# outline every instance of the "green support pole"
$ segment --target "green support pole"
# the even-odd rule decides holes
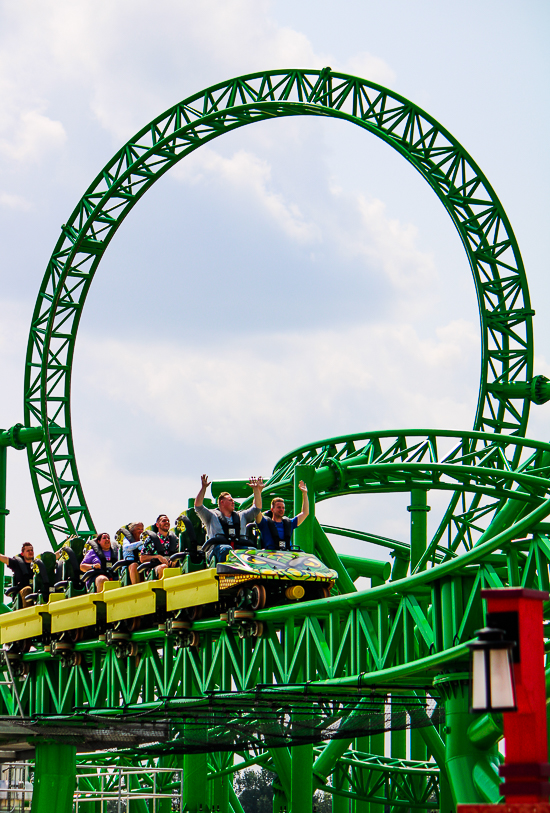
[[[230,808],[230,800],[229,785],[234,775],[225,774],[214,778],[209,782],[210,788],[210,796],[212,809],[218,813],[231,813]],[[215,764],[221,770],[228,768],[233,764],[233,754],[220,752],[217,756]]]
[[[340,558],[332,546],[316,517],[312,517],[313,533],[313,539],[315,547],[315,552],[328,568],[335,569],[339,576],[336,582],[336,586],[339,590],[341,594],[356,592],[357,589]],[[389,565],[389,563],[380,563],[382,566]],[[300,529],[296,528],[295,534]]]
[[[149,813],[149,808],[145,799],[130,799],[128,802],[127,813]],[[130,792],[141,793],[143,790],[139,780],[139,776],[135,774],[130,774],[128,777],[128,788]],[[102,807],[98,807],[97,813],[103,813]],[[159,813],[161,813],[162,808],[159,807]]]
[[[5,555],[5,535],[6,517],[9,512],[6,507],[7,489],[7,448],[0,446],[0,553]],[[0,561],[0,584],[2,591],[1,601],[2,611],[4,611],[5,607],[3,598],[4,594],[4,565]]]
[[[274,787],[273,806],[273,813],[288,813],[289,809],[289,803],[287,798],[283,791],[279,787]]]
[[[277,778],[274,783],[273,813],[287,813],[290,811],[291,779],[291,758],[289,748],[284,747],[269,749],[271,760],[273,764],[273,768],[277,775]]]
[[[384,756],[385,754],[385,735],[382,731],[381,733],[370,735],[369,740],[369,753]],[[370,813],[384,813],[384,806],[380,804],[370,803],[369,806]],[[357,799],[356,801],[356,811],[357,809]],[[380,709],[383,710],[383,705]]]
[[[182,805],[182,809],[183,813],[197,813],[208,809],[209,799],[209,791],[207,781],[207,754],[184,754],[184,787]]]
[[[313,745],[300,745],[291,747],[291,813],[312,813],[313,797],[313,776],[312,772],[313,756]]]
[[[353,813],[370,813],[370,802],[360,799],[354,799],[352,805]],[[369,753],[371,747],[370,738],[369,736],[356,738],[355,745],[356,750],[362,752]]]
[[[410,555],[411,559],[410,568],[413,573],[422,556],[425,552],[427,548],[427,513],[431,510],[427,503],[427,491],[423,489],[415,489],[411,489],[411,504],[407,509],[411,515],[411,551]],[[421,569],[425,569],[425,565]]]
[[[32,806],[31,813],[71,813],[73,808],[73,800],[76,784],[76,746],[51,742],[41,742],[36,745],[35,767]]]
[[[158,764],[158,768],[184,768],[184,757],[181,755],[169,755],[160,757]],[[157,792],[167,792],[167,787],[171,786],[173,774],[162,773],[157,776]],[[161,800],[157,800],[154,813],[171,813],[172,809],[172,801],[169,797]],[[147,807],[145,802],[143,810],[139,810],[139,813],[146,813]],[[222,813],[228,813],[225,808]]]
[[[449,783],[453,810],[457,804],[497,803],[500,799],[498,769],[499,761],[496,744],[484,749],[476,747],[468,733],[473,719],[469,712],[469,673],[457,673],[442,676],[435,681],[445,698],[446,735],[445,740],[445,761]],[[444,802],[448,806],[449,802],[446,798]]]
[[[293,536],[294,544],[299,546],[305,551],[309,553],[314,553],[314,538],[313,534],[315,513],[315,494],[313,484],[315,473],[314,467],[300,464],[295,466],[294,477],[294,515],[300,514],[302,503],[302,493],[298,486],[300,479],[304,481],[308,489],[309,505],[309,516],[300,526],[295,529]]]

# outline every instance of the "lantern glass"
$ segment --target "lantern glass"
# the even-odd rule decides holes
[[[510,650],[506,649],[493,649],[489,651],[490,657],[490,674],[491,708],[498,708],[503,710],[515,708],[515,704],[514,689],[512,679],[512,667]]]
[[[472,702],[471,707],[473,711],[485,711],[487,708],[487,692],[489,677],[487,673],[486,664],[485,650],[477,649],[472,651]]]
[[[503,640],[505,634],[502,630],[489,628],[485,628],[477,632],[478,639],[468,644],[472,656],[471,689],[471,704],[470,711],[475,712],[500,712],[516,710],[514,679],[512,656],[513,642]]]

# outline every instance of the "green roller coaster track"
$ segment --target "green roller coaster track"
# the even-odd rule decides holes
[[[41,644],[3,671],[7,679],[0,687],[0,741],[26,740],[36,748],[35,812],[51,809],[51,788],[58,787],[58,810],[70,810],[76,772],[74,739],[92,749],[117,742],[118,751],[93,757],[96,765],[137,764],[143,772],[134,789],[150,787],[152,766],[183,767],[183,811],[242,811],[229,778],[244,766],[257,765],[275,772],[273,813],[310,811],[315,787],[331,794],[334,813],[393,813],[405,809],[452,811],[458,802],[498,802],[500,719],[489,716],[473,722],[467,712],[467,644],[484,619],[480,588],[510,586],[549,589],[550,443],[525,439],[530,404],[550,400],[550,382],[533,374],[533,316],[523,264],[510,223],[492,187],[472,158],[448,131],[412,102],[374,83],[325,68],[321,70],[281,70],[252,74],[221,83],[183,100],[137,133],[98,174],[62,229],[41,286],[31,324],[25,371],[24,424],[0,434],[0,447],[27,448],[32,481],[44,525],[54,550],[69,535],[91,536],[95,529],[78,474],[71,430],[71,371],[80,316],[96,269],[119,225],[152,184],[186,155],[224,133],[258,121],[297,115],[328,116],[347,120],[386,141],[420,172],[448,211],[467,254],[477,293],[482,343],[479,399],[472,431],[414,429],[341,436],[300,447],[277,462],[263,495],[282,496],[292,508],[300,479],[306,480],[313,504],[310,518],[296,530],[296,542],[339,574],[331,597],[259,610],[262,635],[239,637],[236,628],[217,618],[194,621],[199,645],[181,646],[165,624],[132,632],[132,656],[103,638],[75,643],[71,657],[55,657]],[[410,493],[411,540],[386,539],[367,532],[322,525],[315,516],[315,503],[345,494]],[[360,556],[339,555],[330,540],[344,537],[381,547],[381,561],[390,553],[393,566]],[[450,500],[430,540],[427,530],[428,498],[433,491],[448,491]],[[213,483],[213,496],[228,486],[244,508],[250,503],[243,481]],[[148,813],[141,799],[131,803],[137,813]],[[368,590],[355,584],[360,577],[372,579]]]

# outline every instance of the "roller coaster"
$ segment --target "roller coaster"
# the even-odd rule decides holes
[[[180,811],[243,813],[231,780],[235,772],[254,765],[273,772],[274,813],[311,812],[316,788],[331,795],[333,813],[398,813],[404,809],[454,811],[458,803],[499,802],[502,722],[496,714],[473,719],[468,713],[468,643],[485,623],[481,588],[515,586],[549,590],[550,545],[550,444],[525,438],[530,406],[550,400],[550,381],[533,371],[532,309],[520,252],[503,206],[479,167],[450,133],[420,107],[384,87],[328,68],[321,70],[277,70],[243,76],[215,85],[178,103],[138,132],[98,174],[64,225],[42,281],[31,323],[25,369],[24,420],[0,434],[0,544],[5,540],[7,448],[26,449],[34,490],[51,549],[36,559],[31,606],[3,605],[0,633],[4,647],[0,691],[0,748],[15,748],[34,761],[33,813],[72,811],[75,783],[84,770],[90,794],[113,768],[128,770],[129,811],[153,813],[145,798],[159,770]],[[81,312],[95,272],[120,223],[158,178],[201,145],[247,124],[296,115],[337,117],[356,125],[392,146],[425,178],[451,217],[467,254],[477,294],[482,342],[479,398],[472,431],[412,429],[339,436],[302,446],[280,458],[267,482],[263,498],[284,497],[289,513],[298,505],[300,479],[307,483],[312,505],[309,517],[294,531],[294,551],[269,553],[252,546],[231,552],[226,567],[207,567],[180,519],[180,552],[159,579],[150,571],[139,584],[129,584],[123,561],[101,592],[86,589],[78,563],[96,531],[77,470],[71,423],[71,370]],[[314,505],[342,495],[410,493],[410,539],[405,541],[319,523]],[[449,502],[431,539],[428,535],[429,494],[447,490]],[[380,559],[338,554],[340,537],[379,547]],[[244,480],[212,483],[212,500],[227,488],[245,509],[252,501]],[[191,503],[183,514],[201,534]],[[154,810],[170,811],[172,801],[164,798]],[[358,578],[370,579],[369,589],[357,588]]]

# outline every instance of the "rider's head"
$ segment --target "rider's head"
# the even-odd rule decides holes
[[[278,521],[284,516],[285,512],[285,503],[283,499],[275,497],[271,503],[271,509],[273,518]]]
[[[109,533],[105,532],[100,532],[102,533],[98,533],[95,540],[103,550],[109,550],[111,547],[111,542]]]
[[[229,492],[222,492],[218,498],[218,506],[220,511],[226,516],[230,516],[234,510],[235,504],[234,500]]]
[[[25,542],[22,546],[21,551],[21,555],[23,559],[27,562],[33,561],[34,557],[34,551],[32,543]]]
[[[167,533],[170,528],[170,520],[166,514],[162,514],[157,517],[156,524],[157,529],[163,533]]]
[[[128,528],[133,537],[136,541],[139,540],[144,529],[144,524],[141,522],[132,522],[134,523],[129,523]]]

